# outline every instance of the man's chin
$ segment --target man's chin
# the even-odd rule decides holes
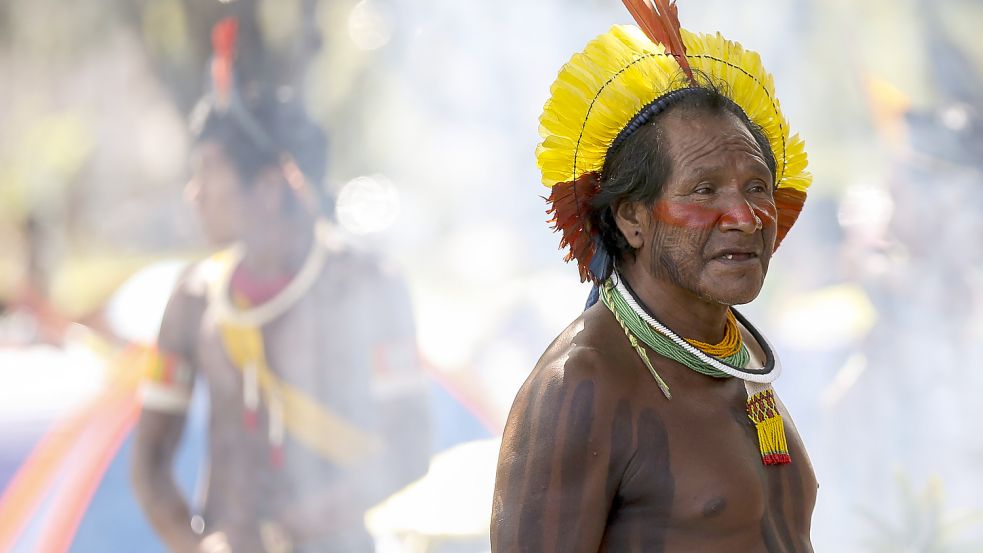
[[[763,284],[763,278],[755,279],[741,279],[737,281],[729,281],[732,286],[721,286],[721,282],[728,282],[718,280],[711,283],[711,285],[704,287],[704,297],[718,303],[729,306],[746,304],[756,299],[760,292]]]
[[[726,306],[735,306],[747,304],[751,302],[759,295],[756,293],[748,295],[740,294],[711,294],[704,294],[703,298],[708,301]]]
[[[202,229],[205,238],[208,244],[213,247],[225,247],[234,244],[237,240],[233,233],[223,229],[216,229],[205,226]]]

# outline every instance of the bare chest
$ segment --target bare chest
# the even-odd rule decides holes
[[[787,413],[783,416],[793,462],[788,465],[765,466],[761,460],[755,427],[745,414],[742,394],[731,394],[725,402],[719,397],[674,397],[670,404],[640,406],[634,421],[634,455],[625,471],[614,502],[605,541],[611,551],[648,551],[652,550],[681,551],[723,550],[734,551],[811,551],[808,533],[816,492],[816,481],[807,455]],[[659,397],[652,400],[666,402]]]

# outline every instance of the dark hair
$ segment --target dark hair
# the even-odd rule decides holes
[[[218,109],[211,97],[203,100],[192,115],[192,127],[195,143],[213,142],[218,143],[235,168],[244,186],[251,185],[262,170],[279,164],[282,153],[289,154],[303,173],[309,185],[315,192],[319,192],[326,172],[327,136],[323,129],[309,117],[299,97],[287,88],[274,91],[254,85],[243,87],[228,109]]]
[[[678,110],[687,110],[717,115],[734,114],[745,124],[764,155],[765,160],[774,180],[776,173],[776,162],[769,142],[761,127],[749,120],[743,109],[725,95],[718,85],[702,85],[674,91],[661,97],[639,112],[613,142],[607,153],[601,175],[600,191],[591,200],[591,225],[597,231],[601,244],[615,261],[636,253],[615,224],[614,209],[623,201],[653,203],[659,197],[672,169],[668,154],[667,142],[660,123],[665,113]],[[609,265],[602,274],[596,275],[601,281],[609,277],[613,268]]]

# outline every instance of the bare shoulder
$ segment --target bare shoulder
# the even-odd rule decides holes
[[[402,286],[403,278],[395,263],[379,255],[364,249],[345,240],[338,236],[330,235],[324,240],[327,253],[325,268],[321,275],[322,281],[330,281],[336,286],[339,280],[347,285],[376,290]]]
[[[547,349],[518,392],[508,420],[505,436],[507,445],[522,441],[523,437],[541,427],[562,424],[565,420],[588,419],[606,434],[610,428],[609,421],[631,413],[640,382],[639,372],[633,363],[637,363],[617,323],[602,304],[587,310],[567,327]]]
[[[171,352],[189,356],[195,342],[197,333],[207,302],[207,291],[210,260],[207,259],[190,264],[178,278],[169,298],[162,320],[158,342],[160,348]]]
[[[588,381],[594,383],[598,392],[624,398],[637,383],[638,371],[635,370],[633,352],[614,318],[602,304],[598,303],[584,312],[559,334],[547,349],[530,375],[523,389],[527,393],[532,389],[538,389],[557,381],[571,383]]]
[[[353,317],[356,323],[352,328],[364,329],[377,344],[403,343],[409,347],[415,333],[414,311],[409,289],[403,276],[394,264],[382,256],[364,250],[338,238],[328,242],[325,266],[316,285],[318,302],[321,309],[329,309],[343,317]]]

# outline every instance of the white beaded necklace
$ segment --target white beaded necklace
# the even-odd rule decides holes
[[[222,268],[228,272],[213,279],[209,289],[209,305],[216,322],[256,328],[260,328],[281,315],[297,302],[311,287],[321,273],[326,259],[329,230],[326,222],[319,220],[315,225],[315,236],[309,252],[301,268],[287,286],[268,301],[245,309],[233,305],[230,292],[231,274],[238,265],[244,254],[240,245],[233,248],[228,265]]]

